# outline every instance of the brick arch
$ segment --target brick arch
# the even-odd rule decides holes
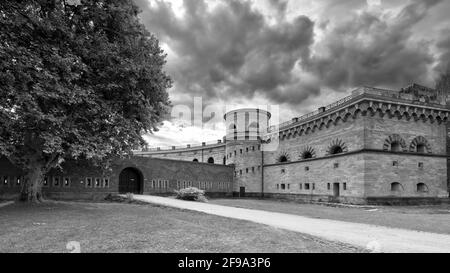
[[[300,155],[300,159],[306,159],[315,158],[316,156],[315,149],[310,146],[306,146],[308,147],[305,147]]]
[[[412,152],[417,152],[417,146],[420,145],[424,145],[425,149],[427,153],[432,153],[431,145],[429,143],[426,138],[422,136],[418,136],[412,140],[409,147],[409,151]]]
[[[343,153],[348,152],[348,148],[345,142],[340,139],[334,139],[330,144],[327,149],[327,155],[330,155],[339,153]],[[338,152],[335,151],[340,151]]]
[[[393,134],[386,138],[383,145],[383,150],[388,151],[391,149],[391,145],[395,143],[398,143],[400,146],[402,151],[405,152],[407,151],[407,148],[405,140],[399,135],[397,134]]]
[[[285,151],[282,152],[278,155],[277,160],[278,163],[289,162],[290,160],[290,155]]]

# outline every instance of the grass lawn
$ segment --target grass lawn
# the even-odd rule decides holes
[[[326,241],[311,236],[244,221],[231,219],[194,212],[151,205],[145,205],[118,203],[50,202],[44,204],[34,205],[18,203],[0,208],[0,252],[70,252],[66,248],[66,244],[70,241],[78,241],[81,246],[81,252],[361,252],[358,248],[340,243]]]
[[[316,204],[304,204],[271,200],[241,199],[213,199],[208,202],[215,204],[254,209],[293,214],[315,218],[319,218],[361,223],[416,230],[447,234],[450,234],[450,205],[420,206],[379,206],[374,208],[344,207],[334,207]]]

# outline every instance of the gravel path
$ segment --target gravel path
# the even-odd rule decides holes
[[[364,224],[324,219],[316,219],[302,216],[258,210],[238,208],[204,203],[178,200],[176,199],[145,195],[135,195],[134,199],[156,204],[171,207],[196,211],[231,218],[245,220],[284,229],[308,234],[332,241],[336,241],[346,243],[365,248],[373,252],[443,252],[450,253],[450,235],[416,231]]]

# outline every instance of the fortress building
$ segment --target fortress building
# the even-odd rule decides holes
[[[174,190],[191,186],[202,188],[210,195],[219,195],[289,199],[305,201],[340,202],[359,204],[449,202],[449,152],[448,123],[450,108],[446,95],[429,88],[414,84],[398,91],[366,87],[357,88],[349,96],[306,115],[270,126],[271,113],[258,109],[240,109],[226,113],[224,117],[227,129],[226,136],[215,143],[178,147],[148,149],[135,152],[133,157],[116,161],[111,170],[104,170],[84,166],[79,162],[68,162],[62,170],[48,173],[44,187],[44,193],[49,196],[77,198],[101,198],[110,193],[171,194]],[[24,174],[3,158],[0,162],[0,197],[13,196],[19,192]]]
[[[327,201],[363,204],[368,203],[403,203],[436,202],[449,200],[449,176],[447,124],[450,108],[446,97],[432,89],[414,84],[398,91],[364,87],[354,90],[351,95],[325,107],[321,107],[316,111],[280,124],[276,127],[265,128],[269,125],[270,113],[256,109],[242,109],[229,112],[225,116],[227,132],[225,139],[214,144],[167,149],[158,148],[135,153],[139,156],[203,162],[233,166],[234,170],[233,192],[235,196],[272,197],[311,201]],[[278,142],[278,148],[274,151],[265,151],[264,146],[274,142]]]

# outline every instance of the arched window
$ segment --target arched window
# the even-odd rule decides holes
[[[214,159],[211,157],[209,157],[207,161],[208,163],[213,164],[214,164]]]
[[[336,139],[332,141],[328,147],[327,152],[327,154],[332,155],[348,152],[348,150],[347,146],[344,141],[343,141],[339,139]]]
[[[429,143],[426,138],[422,136],[418,136],[411,141],[409,149],[410,152],[421,153],[432,153],[431,145]]]
[[[400,183],[396,182],[392,182],[394,183],[391,183],[391,191],[397,192],[402,191],[403,191],[403,187]]]
[[[192,160],[194,161],[192,162],[198,162],[198,159],[196,158]]]
[[[302,155],[302,159],[309,159],[313,157],[312,153],[309,151],[305,151]]]
[[[280,163],[285,162],[289,161],[288,160],[287,156],[285,155],[281,155],[278,160]]]
[[[401,150],[401,144],[398,142],[395,142],[391,143],[391,145],[390,150],[396,152],[402,151]]]
[[[424,183],[418,183],[417,186],[417,192],[428,192],[428,188],[426,184]]]
[[[416,147],[416,152],[419,153],[425,153],[426,149],[426,148],[425,144],[418,144]]]
[[[341,146],[334,146],[330,148],[329,153],[330,154],[334,155],[335,154],[339,154],[343,152],[343,150]]]
[[[400,152],[406,152],[407,150],[406,144],[404,140],[401,136],[397,134],[393,134],[386,138],[383,144],[383,150],[387,151]]]

